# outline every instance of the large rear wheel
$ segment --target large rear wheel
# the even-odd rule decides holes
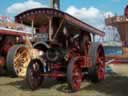
[[[105,58],[104,51],[102,45],[101,45],[97,43],[92,43],[92,45],[90,47],[89,51],[89,55],[91,58],[92,62],[92,66],[89,70],[89,77],[92,82],[97,82],[103,80],[105,77]]]
[[[68,65],[67,70],[67,79],[69,86],[72,90],[72,91],[76,91],[80,90],[80,88],[82,80],[82,71],[79,64],[79,58],[76,57],[72,59],[71,60]]]
[[[42,83],[42,79],[43,79],[40,74],[41,74],[41,73],[43,69],[41,61],[37,59],[33,59],[35,60],[31,60],[31,63],[30,61],[29,65],[27,69],[26,78],[27,83],[32,90],[34,90],[40,87]]]

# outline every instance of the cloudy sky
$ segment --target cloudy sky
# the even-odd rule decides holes
[[[127,5],[128,1],[128,0],[60,0],[61,10],[62,10],[76,17],[89,24],[102,30],[104,30],[105,26],[104,22],[104,18],[108,16],[108,15],[113,16],[115,14],[119,15],[123,15],[125,6]],[[1,5],[0,3],[1,8],[0,9],[0,13],[1,15],[5,15],[13,17],[19,13],[28,9],[42,7],[49,7],[49,0],[1,0]],[[110,28],[109,29],[110,31]]]

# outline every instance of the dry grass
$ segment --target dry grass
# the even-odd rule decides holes
[[[123,65],[123,64],[121,65],[110,65],[112,68],[113,69],[113,73],[107,74],[105,80],[96,84],[92,84],[92,83],[86,81],[82,83],[82,87],[80,91],[73,93],[70,92],[70,89],[69,89],[67,84],[65,83],[61,84],[56,81],[48,79],[42,84],[42,88],[39,89],[35,91],[31,91],[28,87],[24,80],[20,78],[2,77],[0,77],[0,96],[127,96],[128,92],[128,86],[127,88],[128,80],[128,65]]]

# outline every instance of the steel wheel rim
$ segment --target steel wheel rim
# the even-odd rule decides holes
[[[27,67],[29,63],[31,58],[29,52],[27,48],[23,47],[19,48],[16,52],[16,56],[15,54],[13,62],[14,69],[17,75],[20,76],[25,76]]]
[[[101,47],[99,47],[97,52],[96,59],[96,67],[97,75],[99,80],[103,80],[104,79],[105,71],[105,58],[103,50]]]

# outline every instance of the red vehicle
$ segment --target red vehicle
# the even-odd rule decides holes
[[[12,73],[9,73],[13,75],[16,73],[11,71],[13,68],[14,70],[14,66],[12,66],[14,62],[15,56],[14,58],[14,53],[16,56],[16,52],[15,54],[16,50],[15,52],[9,49],[12,49],[15,45],[16,44],[24,44],[24,36],[29,35],[27,36],[31,36],[31,33],[25,31],[24,28],[26,28],[26,26],[22,24],[17,23],[8,21],[1,19],[0,22],[0,71],[1,71],[4,69],[8,70],[8,71]],[[25,46],[21,46],[21,48],[25,48]],[[1,16],[5,18],[7,16]],[[0,72],[0,73],[1,75],[2,73]],[[17,50],[18,52],[18,49]]]
[[[32,90],[37,89],[45,78],[43,77],[49,77],[54,79],[61,80],[67,79],[67,81],[69,85],[73,91],[76,91],[80,89],[81,82],[88,76],[89,79],[93,82],[97,82],[103,80],[105,75],[105,59],[104,50],[101,44],[97,43],[95,43],[94,39],[95,35],[105,36],[104,32],[101,31],[79,20],[68,14],[58,10],[55,10],[59,8],[59,0],[51,0],[52,4],[53,4],[52,8],[39,8],[28,10],[19,14],[15,17],[16,22],[20,23],[21,22],[26,25],[31,25],[36,29],[36,33],[34,35],[33,33],[33,38],[32,43],[33,47],[29,48],[29,52],[31,52],[31,60],[28,65],[25,77],[26,76],[27,83]],[[91,33],[93,37],[93,40],[91,40]],[[22,70],[25,68],[21,68]]]
[[[49,8],[36,8],[38,9],[33,9],[23,12],[16,16],[16,22],[22,22],[27,25],[31,25],[31,22],[33,22],[33,26],[36,28],[36,32],[37,32],[34,37],[36,37],[35,41],[33,43],[33,47],[37,52],[38,53],[33,54],[37,56],[31,60],[27,69],[26,79],[30,88],[35,89],[37,89],[41,84],[41,83],[44,79],[44,77],[50,77],[54,79],[61,80],[67,77],[67,81],[72,90],[75,91],[79,90],[80,88],[81,83],[86,76],[88,76],[91,81],[94,82],[100,81],[104,79],[105,73],[105,59],[104,50],[101,44],[93,42],[91,39],[91,33],[93,36],[97,35],[104,36],[103,32],[85,23],[73,17],[68,14],[58,10]]]

